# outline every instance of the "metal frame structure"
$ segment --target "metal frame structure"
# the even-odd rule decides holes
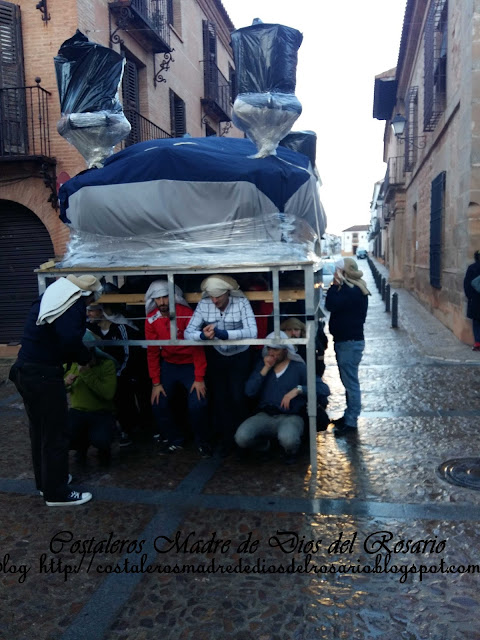
[[[55,267],[36,270],[40,295],[45,291],[48,278],[63,276],[70,273],[77,274],[89,273],[99,278],[104,277],[108,278],[144,275],[156,275],[166,277],[168,282],[171,329],[171,335],[177,335],[175,312],[175,297],[174,293],[175,275],[205,274],[205,276],[215,273],[231,274],[240,273],[271,273],[272,277],[274,332],[277,337],[272,340],[260,339],[250,339],[228,340],[231,345],[254,345],[285,344],[306,345],[307,359],[307,406],[309,430],[309,444],[311,471],[311,481],[315,480],[317,475],[317,439],[316,421],[317,413],[316,394],[315,339],[320,313],[320,289],[315,286],[314,275],[320,268],[318,263],[313,261],[303,261],[294,263],[258,263],[235,266],[227,266],[221,265],[205,267],[146,267],[132,268],[86,267],[62,268]],[[280,297],[279,274],[287,271],[303,271],[305,292],[305,312],[306,338],[291,339],[287,340],[280,338]],[[151,345],[198,346],[198,341],[172,339],[162,340],[99,341],[99,344],[112,344],[119,345],[126,344],[142,346]],[[208,345],[223,344],[222,340],[210,340]]]

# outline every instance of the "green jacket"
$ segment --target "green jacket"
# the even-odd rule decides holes
[[[79,375],[67,389],[70,393],[70,406],[75,409],[82,411],[113,411],[113,399],[115,394],[117,381],[116,370],[115,366],[112,360],[106,359],[98,359],[96,363],[91,369],[87,369],[80,372],[78,370],[78,364],[74,363],[69,370],[65,372],[65,377],[69,374]]]

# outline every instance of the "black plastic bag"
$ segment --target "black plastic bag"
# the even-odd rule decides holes
[[[232,32],[231,39],[235,63],[238,93],[254,93],[273,92],[294,94],[295,90],[296,80],[297,52],[303,40],[302,34],[296,29],[278,24],[271,24],[257,23],[250,26],[241,28]]]
[[[100,111],[109,111],[117,113],[122,111],[122,106],[118,100],[117,93],[123,71],[124,59],[119,53],[102,45],[88,40],[78,29],[74,36],[63,43],[54,59],[61,109],[62,114],[95,112]]]

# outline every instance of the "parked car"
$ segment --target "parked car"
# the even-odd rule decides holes
[[[368,254],[367,250],[363,249],[359,249],[356,254],[356,258],[359,259],[366,259],[368,255]]]
[[[333,279],[335,271],[335,262],[324,262],[322,268],[322,274],[323,288],[325,289],[329,287]]]

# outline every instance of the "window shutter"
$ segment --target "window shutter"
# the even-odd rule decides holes
[[[442,224],[445,194],[446,176],[446,172],[442,172],[432,181],[431,190],[431,205],[430,228],[430,286],[441,289],[441,262],[442,240]]]
[[[0,0],[0,89],[4,89],[0,93],[0,155],[24,155],[28,150],[28,142],[24,81],[23,58],[23,50],[21,28],[20,7],[11,3]],[[20,87],[16,89],[5,90],[10,87]]]
[[[21,31],[20,8],[16,5],[0,0],[0,88],[24,86],[23,59],[23,51]]]
[[[141,136],[139,116],[139,98],[138,75],[138,68],[134,61],[127,58],[125,64],[122,82],[123,107],[125,115],[131,126],[131,131],[125,142],[126,146],[134,144],[141,141]]]
[[[170,105],[171,128],[172,136],[175,137],[182,137],[186,132],[186,115],[185,102],[180,98],[170,89],[169,91]]]
[[[137,65],[132,61],[127,58],[126,61],[122,82],[123,104],[124,108],[139,110],[138,72]]]
[[[216,100],[218,92],[218,80],[217,57],[217,48],[216,25],[212,22],[205,20],[203,22],[203,38],[204,60],[204,97],[210,99]]]

